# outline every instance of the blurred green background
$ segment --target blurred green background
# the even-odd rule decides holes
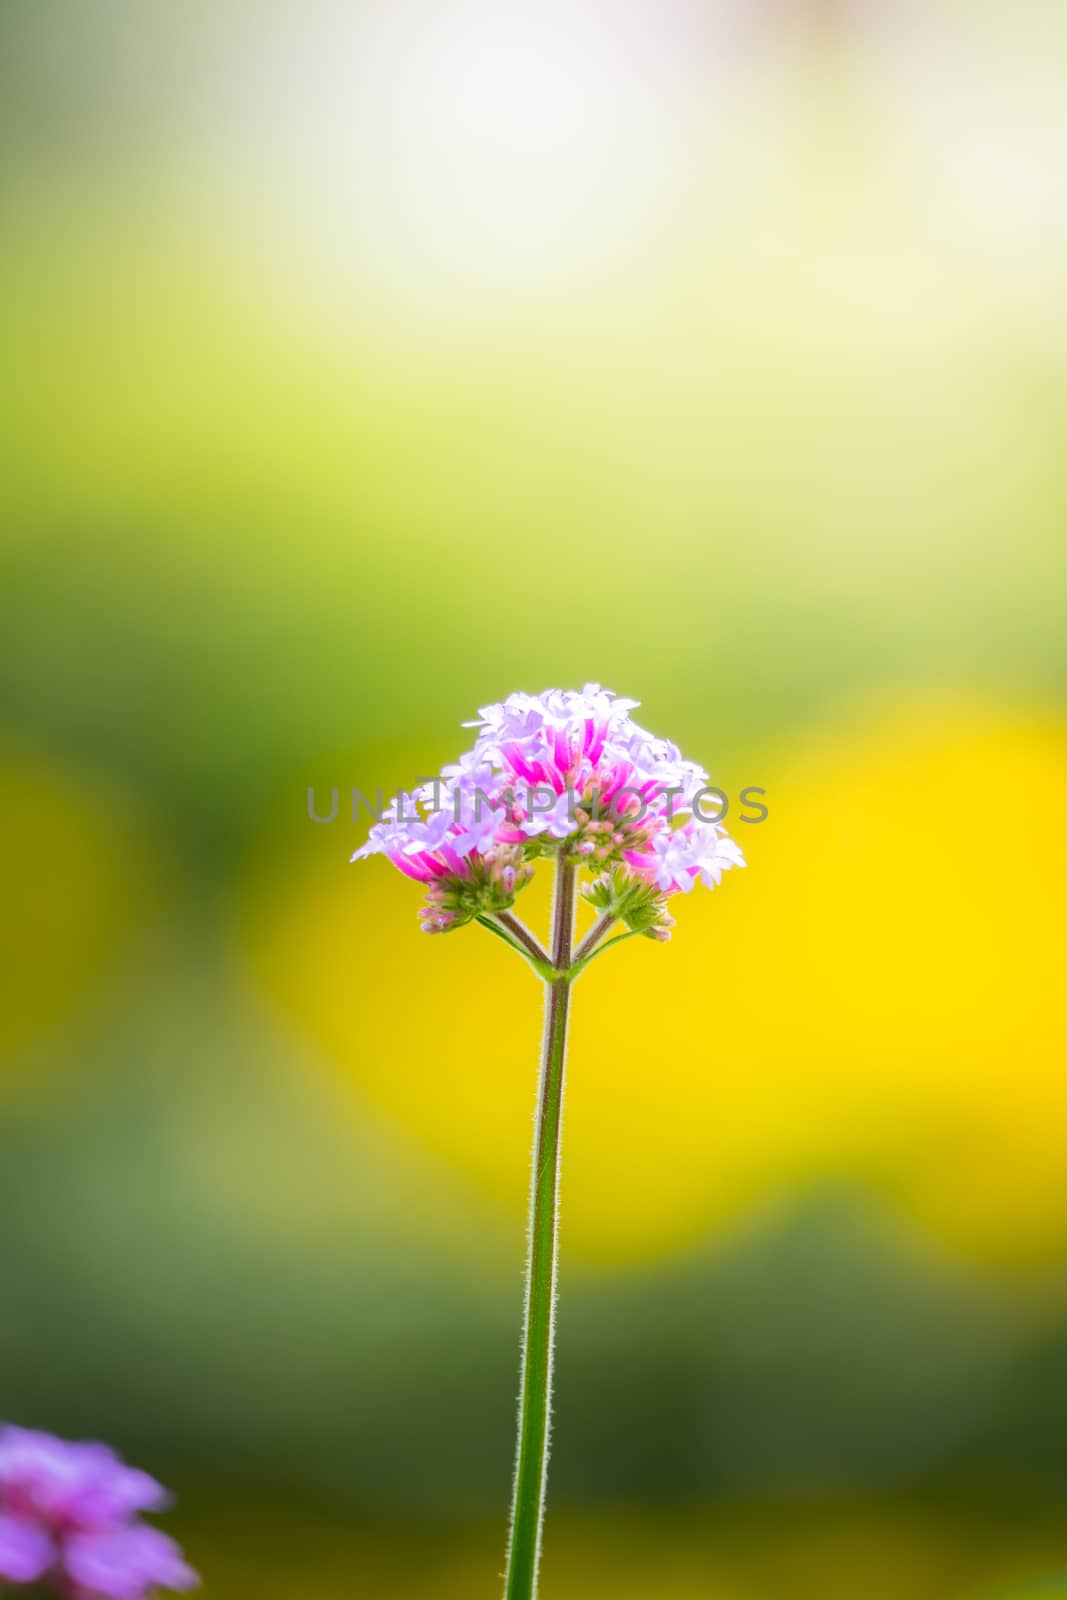
[[[217,1597],[493,1597],[509,1492],[529,1131],[541,998],[521,965],[480,932],[420,940],[416,891],[381,864],[347,866],[367,823],[350,821],[347,795],[429,774],[467,742],[458,723],[509,690],[606,681],[734,794],[765,787],[768,822],[734,827],[751,866],[682,908],[672,946],[632,945],[593,969],[578,994],[566,1142],[558,1389],[545,1600],[963,1600],[1067,1565],[1067,1097],[1063,1082],[1067,305],[1061,7],[768,0],[181,6],[3,0],[2,18],[0,772],[6,844],[0,1035],[0,1417],[113,1441],[180,1491],[174,1526]],[[337,822],[309,821],[308,786],[342,793]]]

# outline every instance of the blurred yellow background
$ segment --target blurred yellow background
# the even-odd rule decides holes
[[[948,0],[631,0],[162,6],[7,3],[0,7],[3,403],[0,783],[7,842],[0,1029],[0,1417],[111,1440],[180,1490],[175,1524],[215,1596],[494,1596],[509,1486],[528,1151],[541,999],[531,975],[480,930],[420,939],[417,890],[381,863],[347,865],[368,824],[349,799],[432,772],[470,741],[458,724],[512,689],[607,682],[726,789],[749,870],[682,904],[670,946],[634,941],[592,968],[577,990],[565,1142],[558,1406],[544,1576],[545,1600],[970,1600],[1067,1565],[1067,1093],[1064,1088],[1067,699],[1063,652],[1067,286],[1062,9]],[[767,790],[767,822],[739,821],[735,797],[748,784]],[[310,821],[308,788],[341,794],[337,821]]]

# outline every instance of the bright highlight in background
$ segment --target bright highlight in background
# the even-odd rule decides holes
[[[703,60],[698,76],[689,53],[691,22],[680,33],[655,7],[630,5],[494,4],[472,0],[449,7],[385,5],[315,11],[315,27],[306,28],[303,10],[293,29],[268,28],[257,57],[237,61],[236,138],[248,142],[245,158],[269,162],[263,181],[282,184],[285,202],[345,269],[407,283],[414,289],[473,293],[547,283],[631,252],[664,217],[697,110],[697,96],[709,94],[714,61]]]

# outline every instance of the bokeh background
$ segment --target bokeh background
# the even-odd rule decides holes
[[[3,0],[0,303],[3,351],[0,793],[4,820],[0,1049],[0,1416],[113,1441],[180,1491],[172,1522],[219,1600],[496,1595],[510,1477],[525,1197],[540,995],[524,968],[481,932],[419,938],[415,891],[380,862],[353,868],[350,796],[431,772],[462,748],[459,722],[512,689],[608,682],[725,787],[767,789],[768,821],[734,827],[751,866],[683,906],[672,946],[629,943],[580,986],[566,1128],[558,1401],[545,1600],[957,1600],[1067,1566],[1067,1096],[1063,1083],[1067,233],[1064,9],[1032,0],[648,0],[141,5]]]

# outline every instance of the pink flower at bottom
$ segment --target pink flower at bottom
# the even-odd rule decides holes
[[[9,1426],[0,1431],[0,1581],[16,1586],[42,1584],[64,1600],[143,1600],[158,1589],[187,1590],[199,1581],[173,1541],[157,1529],[138,1520],[138,1512],[163,1510],[171,1501],[165,1490],[149,1475],[126,1465],[109,1447],[98,1443],[65,1441],[48,1434]]]

